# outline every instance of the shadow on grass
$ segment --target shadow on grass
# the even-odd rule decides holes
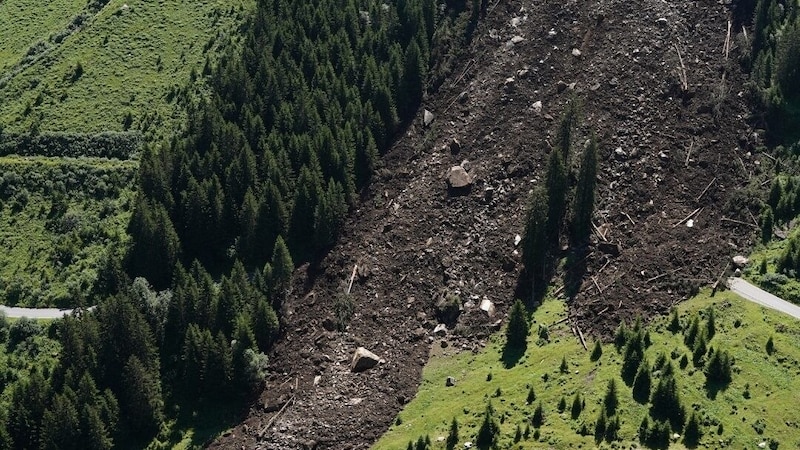
[[[730,383],[726,383],[714,382],[707,380],[704,386],[706,393],[707,398],[711,400],[716,400],[717,394],[721,391],[725,391],[728,387]]]
[[[525,353],[527,349],[527,345],[523,346],[512,346],[506,345],[503,350],[501,358],[505,369],[509,369],[514,367]]]

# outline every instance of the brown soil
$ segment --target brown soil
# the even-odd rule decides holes
[[[544,2],[502,0],[492,4],[456,77],[422,105],[437,115],[427,130],[416,120],[386,156],[368,196],[350,216],[342,240],[316,268],[301,267],[283,311],[285,335],[271,356],[271,372],[265,389],[244,422],[213,443],[212,448],[307,448],[366,449],[386,430],[404,403],[414,396],[432,343],[436,301],[445,293],[457,294],[467,305],[446,341],[457,348],[477,350],[511,303],[522,267],[513,238],[522,232],[527,195],[543,179],[545,163],[560,116],[573,90],[582,102],[582,121],[573,141],[573,173],[588,133],[596,131],[600,150],[599,188],[595,222],[606,239],[621,248],[618,256],[601,252],[595,235],[577,296],[568,303],[585,334],[608,336],[621,320],[663,313],[697,286],[714,283],[732,255],[752,245],[754,219],[740,207],[748,181],[773,163],[755,152],[735,46],[726,62],[723,48],[727,32],[728,7],[714,2],[638,0],[618,0]],[[360,269],[351,288],[356,311],[346,332],[327,331],[322,323],[333,316],[334,297],[346,290],[355,263]],[[452,165],[463,164],[475,180],[466,196],[449,194],[443,177]],[[363,373],[350,373],[350,357],[360,345],[381,356],[385,362]],[[499,309],[491,320],[477,306],[486,297]],[[681,52],[689,89],[682,91],[677,48]],[[455,137],[462,145],[457,155],[446,145]],[[698,208],[691,228],[680,221]],[[727,78],[723,97],[718,95],[723,75]],[[554,285],[563,284],[563,274],[556,274]],[[514,35],[525,39],[511,44]]]

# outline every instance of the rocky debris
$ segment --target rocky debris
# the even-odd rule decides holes
[[[666,28],[668,25],[668,19],[661,17],[656,20],[656,24],[660,27],[662,28]]]
[[[384,361],[380,357],[363,347],[358,347],[353,356],[351,364],[351,372],[361,372],[369,369]]]
[[[451,376],[448,376],[446,379],[446,386],[450,387],[455,386],[455,382],[456,382],[455,378]]]
[[[557,83],[556,87],[557,93],[563,93],[568,87],[567,83],[562,80],[559,80]]]
[[[532,106],[533,111],[538,115],[539,114],[541,114],[543,106],[542,101],[541,102],[540,100],[533,103]]]
[[[745,257],[741,255],[737,255],[732,258],[732,262],[735,267],[740,269],[745,267],[749,262],[748,258]]]
[[[513,77],[510,77],[506,78],[503,84],[503,89],[505,93],[510,93],[514,92],[516,84],[515,78]]]
[[[617,160],[623,161],[627,159],[628,155],[623,149],[622,147],[617,147],[614,151],[614,155]]]
[[[458,96],[457,99],[459,103],[464,104],[469,100],[469,95],[466,91],[462,91]]]
[[[322,324],[323,328],[327,331],[331,332],[335,330],[336,329],[336,325],[334,321],[331,317],[327,317],[323,320]]]
[[[494,188],[490,186],[484,189],[483,197],[484,199],[484,203],[488,204],[492,202],[493,198],[494,198],[495,188]]]
[[[439,336],[441,337],[446,335],[448,330],[447,331],[447,326],[443,323],[439,323],[434,329],[434,334],[435,336]]]
[[[575,48],[573,48],[571,53],[573,57],[581,57],[582,53],[579,49]]]
[[[423,124],[425,127],[429,127],[435,119],[435,115],[430,111],[426,109],[424,109],[423,116]]]
[[[452,188],[459,189],[467,187],[471,185],[473,181],[471,175],[460,165],[450,167],[447,176],[447,181],[448,185]]]
[[[481,302],[479,306],[480,310],[484,311],[489,317],[493,317],[495,313],[496,309],[494,303],[485,297]]]
[[[459,297],[455,295],[442,295],[436,303],[435,307],[436,311],[436,315],[440,322],[445,325],[449,324],[451,325],[455,323],[462,310]]]
[[[515,248],[517,246],[521,243],[522,237],[518,234],[516,234],[514,238],[514,244]]]
[[[510,42],[516,45],[526,40],[521,36],[517,35],[516,35],[511,38]]]

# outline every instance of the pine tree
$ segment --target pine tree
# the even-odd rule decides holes
[[[569,373],[569,367],[567,362],[566,361],[565,357],[562,357],[562,360],[559,368],[559,372],[563,374],[565,374]]]
[[[557,409],[559,413],[563,413],[566,409],[566,400],[564,396],[562,395],[558,403],[557,408]]]
[[[454,417],[451,423],[448,435],[446,442],[446,448],[449,450],[453,450],[458,443],[459,437],[459,425],[457,419]]]
[[[539,402],[536,407],[533,414],[531,421],[532,425],[536,428],[540,428],[544,423],[545,418],[544,413],[543,407],[541,402]]]
[[[608,382],[606,393],[604,397],[603,403],[606,415],[610,417],[616,414],[616,411],[619,404],[618,394],[615,379],[613,378]]]
[[[271,262],[271,275],[270,279],[275,298],[272,301],[281,301],[289,288],[292,274],[294,270],[294,262],[282,237],[278,236],[273,250]]]
[[[509,314],[509,323],[506,331],[507,343],[506,345],[510,348],[519,349],[525,349],[527,337],[529,330],[529,326],[527,320],[525,308],[520,300],[516,300]]]
[[[564,163],[564,158],[560,149],[556,148],[550,154],[545,182],[545,186],[548,196],[548,201],[546,233],[548,239],[551,247],[558,247],[559,241],[559,233],[566,208],[566,197],[568,189],[568,185],[567,172]]]
[[[671,310],[670,321],[667,329],[674,334],[678,332],[681,328],[680,321],[677,310],[674,306]]]
[[[761,240],[763,244],[766,244],[772,240],[773,231],[774,225],[774,216],[772,208],[768,205],[765,205],[762,210],[760,218],[761,220]]]
[[[693,351],[693,363],[697,366],[702,365],[704,356],[708,350],[705,336],[701,333],[695,341],[695,345]]]
[[[643,338],[642,338],[641,329],[639,332],[630,336],[623,352],[623,362],[621,370],[621,375],[624,382],[629,385],[633,382],[638,369],[644,357]]]
[[[587,242],[591,232],[592,218],[594,211],[597,169],[597,144],[594,135],[592,135],[583,153],[581,166],[578,177],[575,195],[573,202],[572,227],[572,231],[571,240],[574,245],[581,245]]]
[[[534,390],[532,386],[529,389],[526,400],[527,405],[528,404],[532,404],[536,399],[536,395]]]
[[[719,349],[715,349],[708,361],[705,370],[706,380],[708,384],[713,384],[726,385],[730,383],[732,379],[731,358],[727,351],[720,351]]]
[[[672,425],[673,429],[682,429],[685,419],[685,413],[680,398],[676,382],[673,376],[663,373],[651,397],[651,401],[652,405],[650,410],[651,414],[655,419],[664,420],[669,420]]]
[[[593,350],[590,356],[590,360],[594,362],[598,361],[602,355],[602,347],[601,343],[598,339],[594,344]]]
[[[700,323],[699,318],[695,315],[693,318],[689,327],[685,332],[684,341],[687,346],[691,349],[693,349],[695,344],[696,339],[700,333]]]
[[[649,400],[652,380],[651,378],[650,367],[647,361],[643,360],[640,365],[633,383],[632,394],[634,399],[638,402],[644,404]]]
[[[476,445],[481,448],[489,448],[494,446],[497,441],[497,439],[499,432],[499,425],[494,419],[492,406],[487,404],[486,412],[485,410],[483,421],[480,426],[476,437]]]
[[[709,307],[707,311],[706,332],[706,337],[708,342],[715,336],[716,332],[716,320],[715,313],[713,307]]]
[[[580,415],[583,409],[583,403],[579,393],[577,391],[573,398],[571,409],[571,415],[572,419],[577,419]]]
[[[770,336],[766,344],[766,352],[770,355],[774,354],[775,349],[773,337],[774,336]]]
[[[542,188],[536,188],[531,195],[528,209],[524,236],[522,242],[522,257],[526,272],[530,280],[532,294],[536,292],[537,281],[543,282],[545,278],[548,252],[547,231],[547,209],[548,199],[547,192]]]

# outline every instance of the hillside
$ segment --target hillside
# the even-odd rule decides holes
[[[772,163],[757,152],[744,95],[744,78],[737,66],[736,22],[728,40],[729,11],[724,5],[687,2],[564,2],[545,4],[525,2],[492,2],[454,76],[422,102],[436,117],[430,128],[422,125],[422,113],[386,154],[366,197],[347,220],[339,243],[320,264],[303,267],[296,273],[292,292],[281,309],[286,333],[272,354],[267,387],[244,423],[213,444],[218,447],[307,448],[365,448],[376,441],[416,392],[429,351],[439,298],[456,298],[463,309],[449,345],[475,350],[514,299],[521,266],[514,235],[523,234],[523,205],[531,189],[541,183],[547,154],[553,146],[559,117],[572,96],[580,99],[582,117],[574,134],[571,158],[575,163],[588,135],[596,133],[601,152],[595,225],[599,228],[585,263],[575,297],[567,299],[569,313],[588,336],[609,336],[621,319],[660,314],[718,278],[733,254],[746,251],[753,243],[751,214],[757,214],[759,186]],[[475,179],[467,195],[449,195],[444,177],[450,167],[460,163]],[[349,372],[349,361],[359,345],[379,355],[386,363],[359,375]],[[351,279],[353,315],[345,332],[335,332],[334,322]],[[500,310],[490,319],[476,307],[487,298]],[[598,238],[618,245],[597,245]]]
[[[236,35],[238,27],[250,13],[254,3],[246,1],[206,1],[190,3],[175,1],[154,2],[144,1],[57,1],[42,7],[27,0],[7,0],[0,4],[0,126],[7,133],[23,133],[35,128],[39,132],[67,132],[96,133],[109,131],[138,130],[159,137],[168,136],[185,122],[185,110],[175,104],[193,72],[198,76],[207,60],[214,61],[216,52]],[[31,15],[33,9],[42,14]]]

